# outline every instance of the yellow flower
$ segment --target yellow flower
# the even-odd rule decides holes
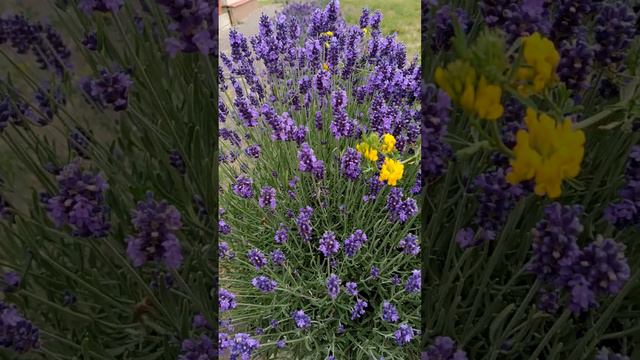
[[[402,178],[404,169],[404,165],[400,161],[391,159],[389,158],[385,158],[383,165],[380,171],[379,181],[387,181],[388,185],[393,186],[397,186],[397,181]]]
[[[324,35],[330,37],[334,36],[333,35],[333,32],[331,31],[326,31],[328,32],[324,32],[319,35]]]
[[[362,32],[366,35],[368,35],[369,32],[368,28],[364,27],[366,28],[362,28]]]
[[[323,63],[322,65],[322,69],[325,71],[328,71],[329,69],[329,67],[327,63]]]
[[[356,150],[362,154],[364,155],[364,157],[371,161],[377,161],[378,159],[378,154],[376,149],[372,147],[367,143],[366,142],[362,142],[362,143],[356,145]]]
[[[573,129],[572,121],[568,118],[561,122],[556,123],[554,119],[543,113],[537,114],[535,110],[528,108],[525,120],[528,130],[519,130],[516,136],[517,143],[513,150],[515,158],[511,160],[512,170],[506,178],[509,183],[515,184],[525,180],[535,179],[535,194],[542,196],[546,194],[549,198],[555,198],[561,195],[561,185],[563,180],[573,178],[580,172],[580,165],[584,156],[584,148],[585,136],[582,131]]]
[[[522,95],[526,96],[540,92],[547,86],[555,82],[558,78],[556,70],[560,60],[560,56],[553,43],[536,32],[529,36],[523,38],[523,57],[524,67],[519,68],[516,73],[516,77],[518,85],[517,88]]]
[[[501,90],[500,86],[488,84],[484,76],[482,76],[477,86],[476,97],[474,105],[474,109],[479,117],[488,120],[495,120],[502,116],[504,109],[500,102],[501,96]]]
[[[467,111],[475,114],[482,119],[495,120],[502,116],[504,109],[500,102],[502,91],[498,85],[493,84],[489,84],[484,75],[479,78],[474,68],[466,62],[460,60],[456,60],[444,69],[440,67],[436,69],[435,76],[436,84],[446,92],[452,100],[457,101]]]
[[[330,48],[330,43],[329,42],[325,42],[325,46],[327,49]]]
[[[438,67],[434,73],[436,84],[441,88],[453,99],[459,99],[464,91],[469,91],[468,87],[475,87],[476,75],[476,71],[467,61],[457,60],[447,65],[446,69]]]
[[[386,154],[392,152],[395,148],[396,140],[394,136],[388,133],[383,135],[382,140],[381,152]]]

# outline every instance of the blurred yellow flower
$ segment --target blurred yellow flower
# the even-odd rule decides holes
[[[560,60],[560,56],[553,43],[553,42],[537,33],[523,38],[523,66],[518,69],[516,74],[517,84],[517,90],[521,95],[526,96],[540,92],[547,86],[556,81],[558,78],[556,70]]]
[[[550,198],[555,198],[561,195],[561,184],[564,179],[574,178],[580,171],[580,167],[584,154],[585,134],[580,130],[574,130],[572,122],[568,117],[560,123],[543,113],[538,114],[535,110],[528,107],[525,119],[527,130],[518,130],[516,137],[517,143],[513,150],[515,158],[511,160],[512,169],[506,178],[509,183],[515,184],[525,180],[535,179],[535,193],[540,196],[546,195]]]
[[[378,159],[378,154],[376,149],[372,147],[367,143],[366,142],[362,142],[362,143],[356,145],[356,150],[362,154],[366,158],[371,161],[377,161]]]
[[[322,65],[322,69],[325,71],[328,71],[329,69],[329,67],[327,63],[323,63]]]
[[[504,109],[500,102],[501,98],[502,90],[499,86],[488,84],[484,76],[482,76],[478,84],[476,92],[476,96],[474,104],[474,109],[479,117],[488,120],[495,120],[502,116]]]
[[[482,119],[491,120],[495,120],[502,116],[504,109],[500,102],[502,93],[502,90],[499,85],[489,84],[484,76],[480,76],[479,80],[475,69],[465,61],[457,60],[448,65],[446,69],[438,67],[435,72],[435,78],[436,84],[446,92],[452,100],[456,101],[467,111],[475,114]]]
[[[395,147],[396,141],[395,137],[392,135],[387,133],[383,135],[382,140],[381,152],[385,154],[389,153],[394,151]]]
[[[366,28],[362,28],[363,33],[366,35],[368,35],[369,31],[368,28],[364,27]]]
[[[333,32],[331,31],[326,31],[328,32],[324,32],[319,35],[324,35],[330,37],[334,36],[333,35]]]
[[[387,181],[388,185],[393,186],[397,186],[397,181],[402,178],[404,169],[404,165],[400,161],[388,158],[385,158],[383,165],[380,171],[379,181]]]

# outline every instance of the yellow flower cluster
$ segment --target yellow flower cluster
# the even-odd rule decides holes
[[[556,70],[560,60],[560,56],[553,43],[553,42],[537,33],[523,38],[523,58],[524,64],[516,71],[517,89],[521,95],[526,96],[540,92],[547,86],[558,79]]]
[[[374,162],[378,160],[378,150],[384,154],[389,154],[395,151],[396,140],[394,136],[388,133],[383,135],[381,140],[376,133],[372,133],[364,141],[356,145],[356,150],[362,154],[367,160]],[[399,160],[395,160],[387,157],[384,160],[379,176],[379,181],[386,181],[391,186],[396,186],[398,181],[403,178],[404,166]]]
[[[397,181],[402,178],[404,169],[404,165],[400,161],[388,158],[385,158],[383,165],[380,171],[379,181],[387,181],[388,185],[393,186],[397,186]]]
[[[436,84],[446,92],[452,100],[459,102],[462,107],[467,111],[475,114],[482,119],[491,120],[496,120],[503,114],[504,109],[500,102],[502,93],[500,86],[488,83],[487,79],[483,76],[478,77],[476,71],[467,61],[457,60],[447,65],[446,69],[438,67],[435,72],[435,78]]]
[[[544,112],[539,114],[534,110],[528,107],[525,119],[527,130],[518,130],[516,137],[517,143],[513,150],[515,158],[511,160],[512,170],[506,177],[508,183],[515,184],[525,180],[535,179],[535,194],[542,196],[546,194],[549,198],[555,198],[561,195],[562,180],[572,178],[578,175],[584,154],[585,135],[582,131],[573,129],[572,121],[568,118],[558,123]]]
[[[362,154],[367,159],[371,161],[377,161],[378,159],[378,154],[376,149],[369,144],[365,142],[356,145],[356,150]]]
[[[381,152],[385,154],[392,153],[395,149],[396,140],[394,136],[388,133],[383,135],[382,139]]]

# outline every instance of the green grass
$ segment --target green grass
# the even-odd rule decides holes
[[[408,56],[409,60],[420,53],[421,39],[421,8],[419,0],[339,0],[343,14],[348,23],[354,24],[358,23],[362,8],[367,6],[371,11],[380,10],[383,15],[382,27],[384,34],[391,34],[397,32],[399,40],[406,44]],[[263,5],[276,3],[280,4],[284,4],[286,0],[259,0],[259,3]]]

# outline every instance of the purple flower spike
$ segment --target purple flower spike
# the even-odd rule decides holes
[[[334,254],[338,253],[341,244],[337,241],[334,233],[330,231],[326,231],[323,235],[320,241],[319,249],[325,257],[329,257]]]
[[[341,160],[341,172],[347,179],[352,180],[357,180],[361,173],[360,165],[362,156],[359,152],[352,148],[347,148]]]
[[[176,208],[165,201],[157,201],[153,199],[153,194],[149,192],[145,200],[138,203],[132,215],[132,224],[134,225],[135,233],[127,237],[127,253],[133,265],[137,267],[141,266],[148,261],[162,262],[169,268],[179,268],[182,263],[183,258],[179,241],[175,234],[182,226],[180,214]]]
[[[411,326],[405,323],[401,323],[395,332],[394,335],[395,340],[398,346],[403,346],[407,344],[413,340],[415,331]]]
[[[336,299],[340,291],[341,280],[340,279],[337,275],[333,274],[331,274],[327,280],[326,284],[328,293],[331,299],[334,300]]]
[[[367,302],[361,299],[357,299],[356,303],[353,308],[351,314],[351,320],[355,320],[361,317],[365,314],[365,310],[368,306]]]
[[[287,242],[288,238],[287,229],[282,222],[280,225],[279,223],[279,227],[275,234],[274,239],[275,243],[278,244],[283,244]]]
[[[357,288],[357,284],[354,282],[347,282],[345,286],[346,288],[347,293],[352,296],[357,296],[358,292]]]
[[[261,189],[259,200],[259,205],[262,209],[268,206],[271,210],[275,210],[276,206],[276,191],[273,187],[267,186],[266,186]]]
[[[406,283],[405,284],[405,290],[409,293],[416,293],[420,291],[421,289],[421,270],[413,270]]]
[[[308,328],[311,324],[311,320],[309,316],[305,314],[303,310],[298,310],[298,311],[293,312],[292,317],[295,322],[297,327],[301,329],[305,329]]]
[[[417,240],[418,240],[417,236],[412,234],[408,234],[400,241],[399,245],[403,250],[403,254],[411,255],[415,256],[419,254],[420,250],[420,246]]]
[[[237,333],[233,339],[229,341],[230,343],[230,360],[239,360],[251,359],[254,350],[258,349],[260,345],[259,341],[250,337],[250,335],[245,333]]]
[[[248,199],[254,197],[253,186],[253,180],[250,178],[243,175],[237,178],[236,183],[232,187],[234,193],[240,197]]]
[[[94,79],[83,79],[80,84],[82,89],[87,97],[99,106],[104,107],[111,105],[114,111],[122,111],[127,109],[128,105],[128,98],[129,88],[133,85],[133,81],[128,73],[123,71],[119,72],[111,73],[106,70],[101,70],[98,78]]]
[[[275,265],[279,266],[283,266],[286,259],[284,254],[281,249],[277,249],[270,253],[272,263]]]
[[[264,293],[269,293],[274,292],[276,287],[277,287],[277,282],[265,276],[262,275],[257,277],[253,278],[252,283],[253,286],[257,289]]]
[[[355,255],[367,240],[367,236],[363,231],[358,229],[344,241],[344,248],[345,254],[349,257],[354,257]]]
[[[247,253],[247,257],[250,263],[258,270],[267,265],[267,260],[264,254],[259,250],[255,248],[250,250]]]
[[[398,321],[399,320],[399,316],[396,307],[388,301],[384,301],[383,304],[381,317],[384,321],[393,323]]]
[[[74,236],[89,238],[106,236],[110,228],[109,219],[109,209],[106,204],[105,195],[108,185],[100,174],[96,175],[81,169],[78,161],[74,161],[64,167],[57,177],[59,192],[56,196],[49,198],[46,203],[47,214],[57,228],[67,225],[71,227]]]
[[[296,218],[296,222],[299,234],[303,239],[306,242],[310,241],[311,239],[313,229],[311,223],[311,217],[313,213],[313,208],[308,206],[304,208],[301,208],[298,217]]]

